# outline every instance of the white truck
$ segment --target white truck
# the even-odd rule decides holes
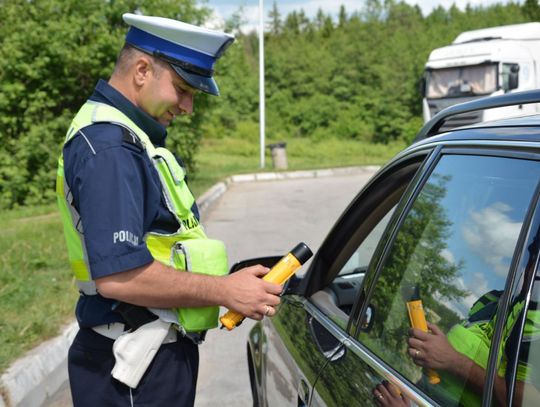
[[[448,46],[438,48],[432,51],[426,64],[422,82],[423,104],[423,117],[426,122],[442,109],[452,105],[482,97],[518,91],[540,88],[540,22],[519,24],[495,27],[463,32]],[[479,122],[540,112],[540,104],[530,104],[493,109],[457,116],[446,122],[443,128],[450,128]]]

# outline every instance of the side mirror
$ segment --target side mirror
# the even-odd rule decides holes
[[[311,334],[318,349],[330,362],[335,362],[345,356],[346,349],[343,345],[337,338],[312,316],[308,317],[308,323]]]
[[[373,325],[375,318],[375,309],[373,305],[369,304],[366,309],[366,311],[362,319],[360,326],[361,331],[368,332],[370,331]]]
[[[508,80],[508,84],[509,90],[516,89],[519,87],[519,69],[520,69],[518,64],[514,64],[510,66],[510,71]]]
[[[293,294],[297,294],[297,289],[302,281],[302,277],[299,277],[295,275],[294,275],[285,283],[282,295]]]
[[[271,256],[267,257],[254,258],[240,261],[234,264],[230,269],[229,273],[233,273],[241,269],[252,266],[261,264],[260,265],[270,268],[274,266],[283,256]]]

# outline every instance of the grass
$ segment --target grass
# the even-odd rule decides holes
[[[56,336],[61,326],[73,319],[73,312],[78,294],[74,280],[69,269],[61,222],[55,205],[45,205],[5,211],[0,214],[0,336],[0,373],[6,370],[10,363],[44,340]],[[288,142],[286,146],[289,170],[382,164],[405,146],[403,144],[375,145],[353,141],[323,140],[316,143],[306,139],[296,139]],[[259,169],[259,151],[258,142],[231,138],[204,140],[198,155],[198,171],[189,184],[197,197],[219,180],[233,174],[271,171],[272,161],[268,150],[266,156],[266,166],[264,170]]]
[[[72,318],[75,301],[78,295],[67,263],[67,257],[62,228],[58,214],[54,210],[53,205],[4,212],[0,218],[0,304],[0,344],[0,372],[4,371],[12,361],[47,338],[57,335],[60,327]]]
[[[292,139],[287,142],[286,149],[288,164],[288,171],[311,169],[318,169],[378,164],[382,164],[406,146],[401,142],[395,142],[387,145],[373,144],[351,140],[345,140],[327,139],[315,142],[308,139]],[[197,159],[197,173],[191,179],[190,186],[196,196],[198,196],[214,184],[229,175],[265,171],[272,171],[272,159],[268,148],[265,152],[265,169],[260,169],[260,149],[258,140],[249,141],[237,138],[225,138],[223,139],[203,139]],[[267,141],[266,145],[277,141]]]

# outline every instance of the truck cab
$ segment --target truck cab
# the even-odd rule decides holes
[[[534,22],[475,30],[461,33],[452,44],[432,51],[426,64],[422,83],[423,105],[423,117],[425,122],[429,121],[435,114],[449,106],[487,96],[498,95],[510,92],[536,89],[540,88],[540,22]],[[540,104],[511,106],[456,116],[444,125],[446,129],[485,121],[525,115],[540,112]]]

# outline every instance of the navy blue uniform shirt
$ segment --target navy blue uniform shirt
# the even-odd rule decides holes
[[[175,218],[166,207],[162,195],[159,177],[145,151],[138,145],[125,136],[125,130],[116,124],[100,123],[83,128],[63,149],[65,178],[73,197],[75,207],[81,217],[82,227],[92,278],[95,279],[150,264],[153,259],[143,239],[144,235],[150,231],[169,233],[175,232],[179,226]],[[165,128],[104,81],[100,79],[90,100],[112,105],[124,113],[147,134],[154,145],[164,147],[166,135]],[[111,309],[115,301],[104,298],[98,294],[93,296],[81,296],[77,305],[76,316],[81,327],[90,327],[112,322],[123,322],[122,317]],[[193,210],[199,218],[195,204]]]

